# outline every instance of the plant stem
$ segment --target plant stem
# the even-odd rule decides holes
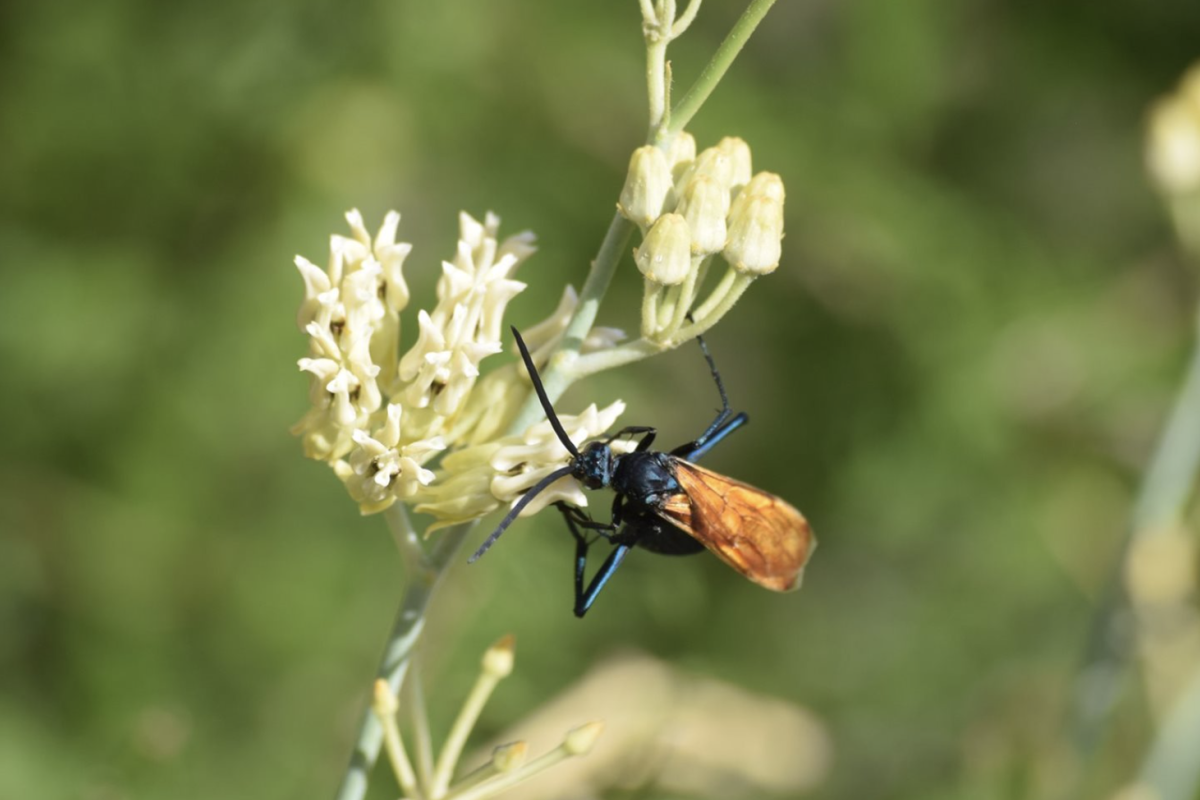
[[[1139,776],[1139,785],[1150,790],[1150,796],[1163,800],[1195,800],[1200,779],[1200,760],[1197,756],[1197,744],[1200,740],[1200,665],[1198,665],[1188,685],[1179,696],[1146,757]]]
[[[602,299],[626,248],[634,226],[617,213],[611,222],[584,284],[574,315],[567,326],[559,349],[549,360],[540,375],[548,397],[552,402],[559,398],[574,378],[569,367],[577,357],[583,341],[594,323]],[[532,392],[509,426],[509,433],[521,433],[545,414],[537,398]]]
[[[670,33],[671,39],[677,38],[684,33],[694,20],[700,8],[701,0],[690,0],[685,12],[672,24]]]
[[[583,355],[574,361],[570,368],[570,378],[576,380],[607,370],[633,363],[658,354],[668,349],[667,345],[659,344],[645,338],[638,339],[609,349]]]
[[[647,88],[649,100],[649,136],[653,136],[656,131],[662,126],[667,109],[666,51],[669,40],[664,34],[652,40],[647,39]]]
[[[402,709],[407,708],[409,719],[413,729],[416,764],[419,785],[427,787],[431,785],[434,768],[433,746],[430,730],[428,712],[426,707],[420,659],[416,658],[411,660],[406,682],[407,703],[402,703]]]
[[[634,226],[617,213],[613,218],[586,280],[574,315],[568,325],[558,352],[551,357],[540,375],[547,394],[552,402],[560,396],[575,378],[572,367],[584,339],[594,323],[602,299],[626,248]],[[750,4],[726,37],[695,83],[671,113],[666,123],[651,135],[651,143],[663,148],[681,131],[700,109],[776,0],[751,0]],[[522,432],[544,414],[535,395],[531,394],[510,425],[509,432]],[[649,87],[652,121],[655,116],[655,88],[652,83]],[[648,42],[648,62],[653,62],[655,44]],[[655,63],[648,63],[648,79],[654,74]],[[685,12],[685,17],[694,16],[693,3]],[[647,3],[642,3],[643,13]]]
[[[398,694],[424,625],[426,607],[451,561],[474,526],[472,522],[454,526],[445,530],[427,556],[419,562],[410,561],[407,565],[409,572],[408,586],[377,673],[378,677],[387,681],[393,693]],[[377,760],[383,740],[383,726],[368,706],[360,724],[358,736],[349,766],[336,796],[337,800],[361,800],[365,795],[370,774]]]
[[[1080,680],[1072,715],[1071,727],[1076,750],[1084,766],[1091,761],[1100,744],[1104,728],[1120,693],[1131,656],[1131,618],[1128,599],[1122,580],[1124,563],[1135,541],[1167,531],[1180,519],[1191,496],[1200,466],[1200,346],[1194,346],[1184,381],[1150,462],[1133,509],[1130,527],[1119,559],[1113,570],[1095,617],[1087,646]]]
[[[657,134],[656,142],[668,141],[684,129],[699,110],[723,77],[740,51],[776,0],[751,0],[749,5],[719,47],[696,81],[671,112],[668,125]]]
[[[454,770],[457,766],[466,742],[484,707],[500,680],[500,676],[485,670],[478,678],[455,721],[438,757],[431,789],[432,798],[442,798],[450,786]]]

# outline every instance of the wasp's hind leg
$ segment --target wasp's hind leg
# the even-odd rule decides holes
[[[558,506],[576,542],[576,551],[574,569],[575,616],[582,618],[591,607],[599,593],[625,558],[634,542],[625,542],[617,543],[614,550],[606,559],[585,589],[585,577],[588,551],[592,543],[579,528],[597,530],[604,538],[614,540],[615,525],[594,522],[580,511],[559,502]]]
[[[748,422],[748,415],[743,412],[733,415],[723,383],[713,359],[702,336],[697,336],[697,341],[707,362],[721,399],[722,407],[717,416],[703,434],[695,440],[672,450],[669,454],[689,461],[696,461],[727,436]]]

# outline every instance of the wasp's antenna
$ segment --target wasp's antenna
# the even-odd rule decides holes
[[[730,407],[725,388],[714,361],[709,351],[705,341],[702,335],[697,335],[696,339],[706,360],[719,392],[722,403],[723,411],[727,413]]]
[[[497,527],[468,560],[468,563],[473,563],[483,555],[495,542],[520,513],[537,495],[551,484],[561,478],[570,475],[572,471],[572,465],[568,465],[551,473],[542,479],[523,495],[521,499],[515,504]]]
[[[578,457],[580,453],[568,436],[562,426],[547,396],[530,354],[518,330],[514,326],[511,329],[539,400],[553,429],[560,440],[573,457]],[[487,547],[483,547],[472,559],[477,558]],[[490,538],[488,543],[490,547]]]

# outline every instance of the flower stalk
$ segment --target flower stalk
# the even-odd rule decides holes
[[[502,790],[559,761],[586,752],[601,729],[597,723],[574,730],[556,750],[526,763],[524,746],[513,745],[455,787],[452,778],[468,734],[501,675],[485,667],[439,756],[435,760],[419,681],[412,674],[405,709],[416,740],[416,764],[404,752],[396,710],[433,593],[477,520],[564,465],[570,454],[534,425],[545,415],[521,366],[512,362],[483,374],[480,362],[503,351],[505,306],[525,285],[513,273],[535,250],[531,233],[498,239],[499,219],[489,213],[481,222],[462,214],[456,255],[443,263],[435,307],[417,312],[417,338],[402,348],[400,318],[411,298],[402,271],[413,246],[395,239],[401,217],[391,212],[373,238],[357,212],[349,213],[352,236],[333,236],[327,269],[296,258],[307,291],[297,322],[310,339],[309,354],[299,365],[310,377],[311,410],[294,428],[308,456],[327,463],[365,514],[383,513],[407,569],[407,589],[378,671],[374,709],[365,714],[337,800],[362,800],[371,768],[385,743],[402,792],[412,798],[479,798]],[[682,130],[715,87],[774,0],[753,0],[684,100],[672,110],[668,44],[687,30],[700,10],[700,0],[690,0],[681,15],[674,0],[639,0],[647,55],[648,145],[631,158],[631,177],[578,296],[568,287],[558,309],[526,335],[548,397],[556,401],[574,380],[673,348],[718,322],[756,277],[775,268],[771,258],[782,236],[782,184],[767,205],[779,220],[749,220],[750,238],[735,236],[750,189],[749,146],[731,138],[697,156],[694,139]],[[642,337],[621,345],[621,333],[595,326],[600,306],[637,226],[643,234],[638,263],[646,277]],[[618,402],[603,410],[592,407],[576,417],[560,415],[579,445],[610,427],[625,406]],[[585,506],[587,498],[569,475],[548,488],[538,500]],[[437,541],[428,546],[410,525],[406,505],[436,517]],[[697,296],[717,255],[729,265],[706,298]],[[665,216],[663,242],[648,235]]]

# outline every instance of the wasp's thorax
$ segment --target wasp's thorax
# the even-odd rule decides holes
[[[619,456],[611,483],[612,489],[624,496],[627,504],[640,511],[652,511],[658,508],[664,498],[681,491],[672,467],[672,456],[662,452],[636,451]]]

